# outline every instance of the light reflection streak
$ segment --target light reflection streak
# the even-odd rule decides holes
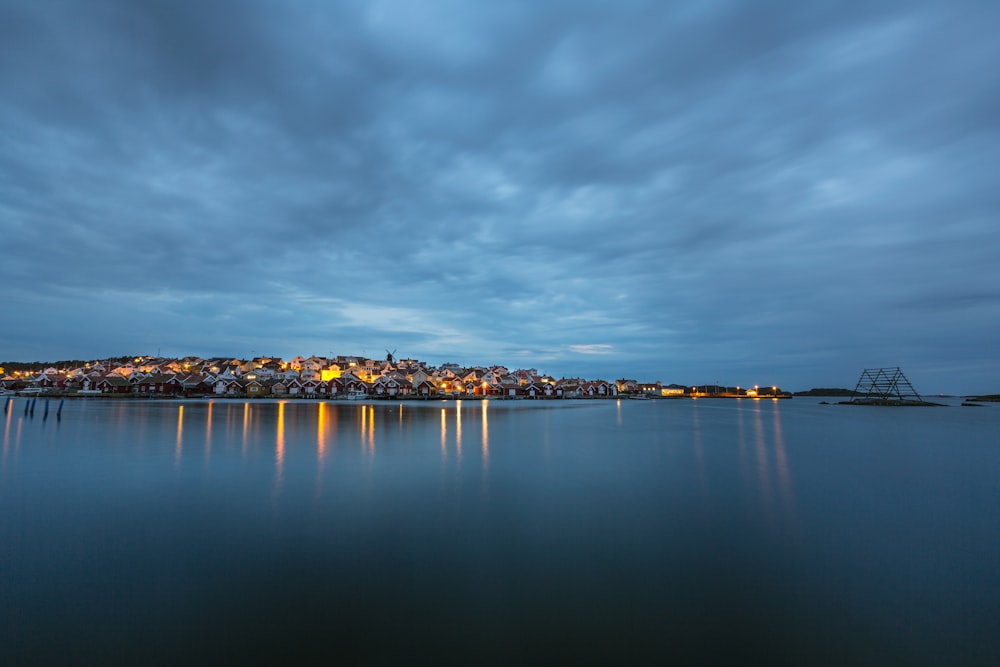
[[[207,462],[210,458],[211,450],[212,420],[214,402],[210,401],[208,405],[206,425],[205,446],[205,458]]]
[[[244,404],[242,437],[241,450],[241,454],[245,459],[248,443],[248,434],[251,417],[251,407],[248,402]]]
[[[320,466],[323,464],[326,453],[327,409],[328,405],[324,402],[320,402],[318,407],[317,428],[317,460]]]
[[[316,482],[315,499],[317,500],[321,497],[322,491],[322,483],[323,477],[322,473],[326,454],[327,418],[326,414],[328,405],[324,402],[320,402],[318,406],[317,423],[317,461]]]
[[[787,458],[781,425],[780,410],[777,400],[775,400],[774,409],[774,434],[776,458],[776,463],[783,503],[786,512],[790,512],[794,501],[790,483]]]
[[[10,403],[9,408],[6,414],[3,447],[3,463],[6,463],[10,441],[10,429],[13,412],[14,412],[12,403]]]
[[[703,491],[707,490],[702,447],[702,439],[700,429],[700,419],[698,405],[697,401],[692,401],[693,417],[693,431],[694,447],[699,480]]]
[[[616,418],[617,426],[621,427],[623,422],[622,421],[621,403],[621,399],[616,399]]]
[[[368,446],[370,455],[374,456],[375,452],[375,442],[374,431],[375,425],[374,406],[369,407],[368,432]]]
[[[462,435],[461,412],[461,407],[462,401],[458,400],[456,403],[456,454],[458,462],[461,463],[462,457]]]
[[[283,401],[278,404],[276,440],[274,496],[280,495],[283,482],[283,469],[285,450],[285,432],[284,434],[285,423],[284,418],[285,402]]]
[[[738,440],[740,463],[740,477],[746,485],[748,475],[747,472],[747,453],[743,414],[743,403],[741,399],[737,399],[737,418]]]
[[[225,422],[226,426],[225,431],[225,440],[228,449],[232,441],[232,431],[233,409],[233,404],[227,404],[226,409]]]
[[[483,475],[490,467],[490,421],[488,408],[490,403],[487,399],[483,403]]]
[[[771,495],[769,465],[767,456],[766,445],[759,402],[754,402],[754,418],[755,438],[757,461],[759,480],[763,502],[765,506],[765,515],[771,516]]]
[[[184,406],[182,405],[178,407],[177,431],[175,449],[175,466],[180,464],[183,447],[182,441],[183,437],[183,416]]]
[[[361,411],[361,453],[363,454],[365,450],[365,433],[368,429],[368,408],[363,405],[360,407]]]
[[[447,459],[447,453],[446,436],[447,432],[446,417],[446,410],[441,407],[440,414],[440,446],[442,459],[443,461]]]

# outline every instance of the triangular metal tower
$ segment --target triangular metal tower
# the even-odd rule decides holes
[[[924,402],[898,366],[893,368],[876,368],[863,370],[854,391],[855,395],[851,402],[868,403],[899,403]]]

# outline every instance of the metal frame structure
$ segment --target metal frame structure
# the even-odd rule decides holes
[[[898,366],[893,368],[876,368],[863,370],[854,391],[855,395],[851,402],[924,402]]]

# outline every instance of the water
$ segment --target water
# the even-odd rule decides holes
[[[601,664],[736,662],[778,664],[1000,664],[1000,408],[867,408],[818,404],[813,398],[788,401],[719,400],[408,403],[67,401],[61,419],[23,416],[21,400],[4,416],[0,470],[0,664],[150,664],[280,662],[510,664],[555,662]]]

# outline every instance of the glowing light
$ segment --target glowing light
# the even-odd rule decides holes
[[[326,412],[328,405],[324,402],[319,403],[317,422],[317,458],[319,463],[323,462],[326,451],[326,445],[327,417]]]
[[[482,403],[482,432],[481,436],[482,442],[482,448],[483,468],[484,472],[488,470],[489,464],[489,446],[488,423],[488,400],[484,400]]]
[[[369,450],[370,454],[374,455],[375,451],[374,426],[374,408],[372,405],[369,409],[369,421],[368,442]]]
[[[184,406],[182,405],[178,407],[177,433],[176,437],[175,454],[175,463],[179,464],[182,454],[183,421],[183,416]]]
[[[286,402],[280,402],[278,406],[276,441],[276,465],[280,468],[283,464],[285,449],[285,418],[284,414]]]
[[[245,403],[244,407],[242,441],[242,452],[245,457],[248,441],[248,432],[250,421],[250,413],[251,409],[249,403]]]
[[[285,402],[279,402],[278,407],[275,460],[275,469],[274,496],[276,497],[280,494],[283,481],[283,467],[285,450],[284,415]]]

